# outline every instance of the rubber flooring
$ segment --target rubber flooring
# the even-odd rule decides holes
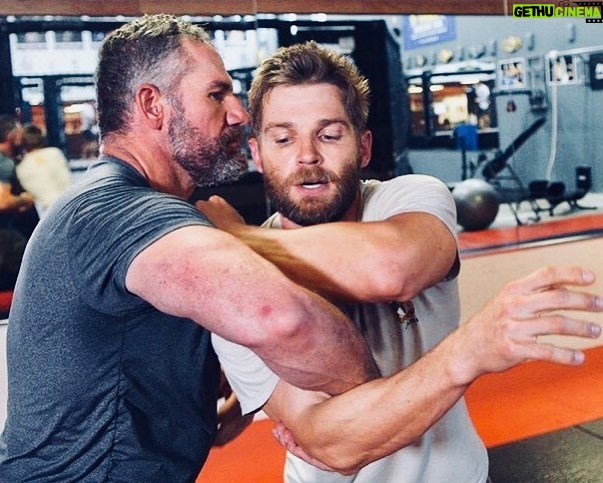
[[[490,475],[493,483],[603,483],[603,418],[596,421],[579,425],[566,429],[489,449],[490,467]]]

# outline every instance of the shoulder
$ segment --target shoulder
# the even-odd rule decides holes
[[[406,174],[383,181],[375,180],[366,180],[362,181],[361,187],[369,191],[390,190],[394,190],[402,188],[409,189],[429,189],[450,191],[444,182],[434,176],[421,174]]]
[[[410,175],[404,175],[384,181],[372,180],[366,180],[361,183],[361,191],[365,206],[374,203],[386,203],[396,201],[404,204],[421,202],[421,200],[440,199],[450,203],[454,201],[452,195],[446,184],[439,179],[428,175],[412,174]]]
[[[384,181],[376,181],[372,180],[364,182],[361,187],[363,203],[362,221],[368,221],[383,220],[400,213],[417,212],[429,213],[444,221],[451,229],[456,226],[456,210],[453,197],[449,189],[444,182],[432,176],[411,174],[413,175],[404,175]]]
[[[281,227],[280,218],[278,213],[273,213],[267,220],[262,223],[262,227],[267,228],[276,228],[280,229]]]
[[[100,163],[91,167],[78,183],[72,185],[67,195],[61,199],[62,208],[61,213],[69,218],[72,229],[88,233],[103,228],[104,232],[111,233],[131,234],[135,238],[153,239],[179,227],[195,224],[211,226],[210,222],[192,205],[185,200],[153,189],[142,175],[129,166],[115,163]]]

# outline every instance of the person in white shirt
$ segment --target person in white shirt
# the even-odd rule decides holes
[[[279,379],[251,350],[214,335],[212,341],[229,380],[247,414],[262,409],[277,423],[278,438],[289,450],[285,471],[285,482],[365,482],[394,483],[484,482],[488,479],[487,453],[466,412],[463,394],[472,381],[484,373],[505,370],[530,358],[568,364],[581,364],[583,352],[538,342],[539,334],[560,333],[595,338],[602,332],[598,325],[554,314],[556,309],[603,310],[603,299],[569,288],[591,284],[595,275],[579,268],[548,267],[510,284],[461,326],[457,281],[459,266],[456,240],[455,205],[444,183],[430,176],[406,175],[386,181],[360,181],[361,171],[370,161],[372,133],[366,129],[369,95],[367,82],[347,58],[312,42],[282,49],[261,64],[248,95],[252,129],[251,152],[257,169],[263,173],[267,194],[276,212],[263,227],[247,226],[233,208],[218,196],[196,204],[216,225],[241,239],[255,251],[277,265],[289,277],[328,297],[356,322],[368,342],[383,376],[334,397],[322,393],[301,390]]]
[[[16,169],[17,176],[23,188],[34,196],[37,210],[41,218],[53,203],[71,184],[71,172],[66,157],[59,148],[46,146],[45,137],[41,129],[34,124],[24,125],[22,146],[25,151],[22,160],[17,164]]]

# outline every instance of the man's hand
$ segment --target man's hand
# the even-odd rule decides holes
[[[509,283],[477,313],[449,337],[456,345],[451,349],[464,357],[455,357],[451,369],[455,378],[462,384],[467,384],[480,375],[489,372],[501,372],[527,360],[539,360],[571,365],[580,365],[584,360],[584,352],[558,344],[539,342],[539,335],[564,335],[595,339],[601,335],[601,326],[596,323],[581,320],[562,311],[575,310],[589,312],[603,312],[603,298],[570,287],[585,287],[593,284],[596,276],[590,271],[575,267],[546,267],[535,272],[526,277]]]
[[[245,430],[250,425],[254,418],[254,414],[242,415],[241,408],[238,400],[227,381],[223,372],[221,376],[219,398],[224,398],[223,402],[218,409],[218,430],[214,444],[216,446],[222,446],[233,440]]]
[[[215,195],[210,197],[207,201],[203,200],[197,201],[194,206],[205,215],[214,226],[224,231],[232,233],[236,230],[236,228],[246,224],[243,218],[226,200],[219,196]]]

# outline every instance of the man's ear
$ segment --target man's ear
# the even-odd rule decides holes
[[[250,137],[248,141],[252,157],[253,162],[258,172],[263,173],[263,168],[262,161],[260,153],[258,141],[256,137]]]
[[[360,141],[360,150],[361,168],[366,167],[369,163],[371,158],[372,142],[372,134],[370,130],[366,130],[361,134]]]
[[[146,122],[152,129],[161,129],[164,121],[164,100],[158,88],[151,84],[142,84],[138,89],[135,96],[135,100],[138,110],[141,115],[141,122]]]

